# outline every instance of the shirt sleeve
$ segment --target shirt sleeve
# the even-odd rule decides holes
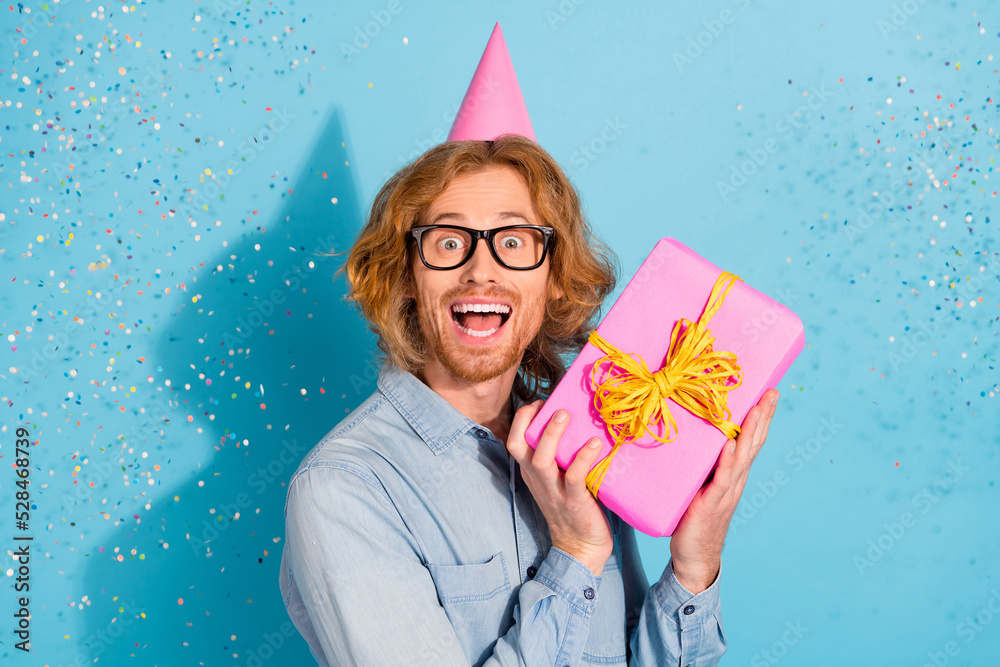
[[[311,628],[304,628],[300,619],[296,623],[320,665],[438,665],[442,667],[466,667],[470,664],[439,600],[429,569],[421,562],[419,546],[376,478],[358,465],[340,464],[306,469],[290,482],[286,506],[286,554],[291,575],[306,610]],[[580,661],[589,632],[590,620],[597,603],[598,579],[585,564],[563,550],[552,547],[533,578],[521,584],[513,614],[516,623],[496,643],[484,666],[575,665]]]
[[[652,587],[648,585],[639,554],[634,528],[622,521],[623,578],[625,587],[628,659],[629,667],[679,666],[684,667],[716,667],[727,649],[722,623],[719,587],[721,569],[714,582],[704,591],[695,595],[682,586],[674,574],[671,560],[665,568],[660,578]]]

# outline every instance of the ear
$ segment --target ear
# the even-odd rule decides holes
[[[550,292],[553,296],[552,295],[552,300],[557,300],[562,299],[565,295],[564,291],[560,288],[557,284],[553,283]]]
[[[402,281],[404,284],[403,296],[408,299],[415,300],[415,281],[414,270],[411,266],[409,270],[409,275],[405,277]]]

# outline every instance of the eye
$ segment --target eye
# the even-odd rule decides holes
[[[462,239],[456,236],[451,236],[440,239],[438,243],[439,247],[444,250],[456,250],[462,247]]]
[[[502,249],[513,250],[518,249],[524,245],[524,240],[518,235],[511,233],[509,233],[500,238]]]

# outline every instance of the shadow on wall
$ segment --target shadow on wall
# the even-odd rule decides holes
[[[352,305],[341,299],[347,288],[343,277],[331,279],[346,257],[324,257],[314,253],[348,250],[364,222],[338,111],[328,117],[312,153],[294,183],[280,183],[287,203],[263,234],[258,227],[207,263],[188,293],[202,295],[176,312],[159,349],[159,362],[177,390],[162,439],[175,451],[169,464],[178,473],[190,471],[190,478],[179,487],[151,495],[152,507],[141,523],[128,516],[108,544],[120,547],[125,560],[116,563],[106,549],[86,570],[87,589],[99,591],[79,639],[77,664],[134,664],[222,664],[245,665],[313,663],[306,644],[291,624],[280,596],[278,575],[284,537],[284,504],[288,480],[306,453],[375,388],[374,338]],[[212,436],[216,446],[210,453],[193,449],[206,437],[184,438],[199,426]]]

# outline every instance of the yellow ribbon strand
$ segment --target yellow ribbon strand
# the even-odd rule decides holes
[[[594,329],[588,340],[607,354],[594,364],[591,379],[595,388],[594,404],[615,440],[612,450],[590,470],[586,479],[588,488],[596,499],[602,481],[611,461],[623,443],[642,437],[647,432],[660,443],[669,443],[677,437],[677,424],[666,401],[670,398],[687,411],[710,422],[730,438],[736,437],[741,428],[730,421],[731,413],[727,405],[727,393],[741,385],[743,377],[735,352],[713,350],[715,338],[706,326],[718,310],[731,288],[740,277],[724,270],[717,279],[704,310],[696,323],[682,317],[674,325],[664,366],[652,373],[643,359],[635,353],[626,354],[600,336]],[[652,428],[666,420],[666,431],[662,437],[653,432]],[[598,381],[598,370],[607,361],[611,366]],[[726,384],[735,375],[736,384]]]

